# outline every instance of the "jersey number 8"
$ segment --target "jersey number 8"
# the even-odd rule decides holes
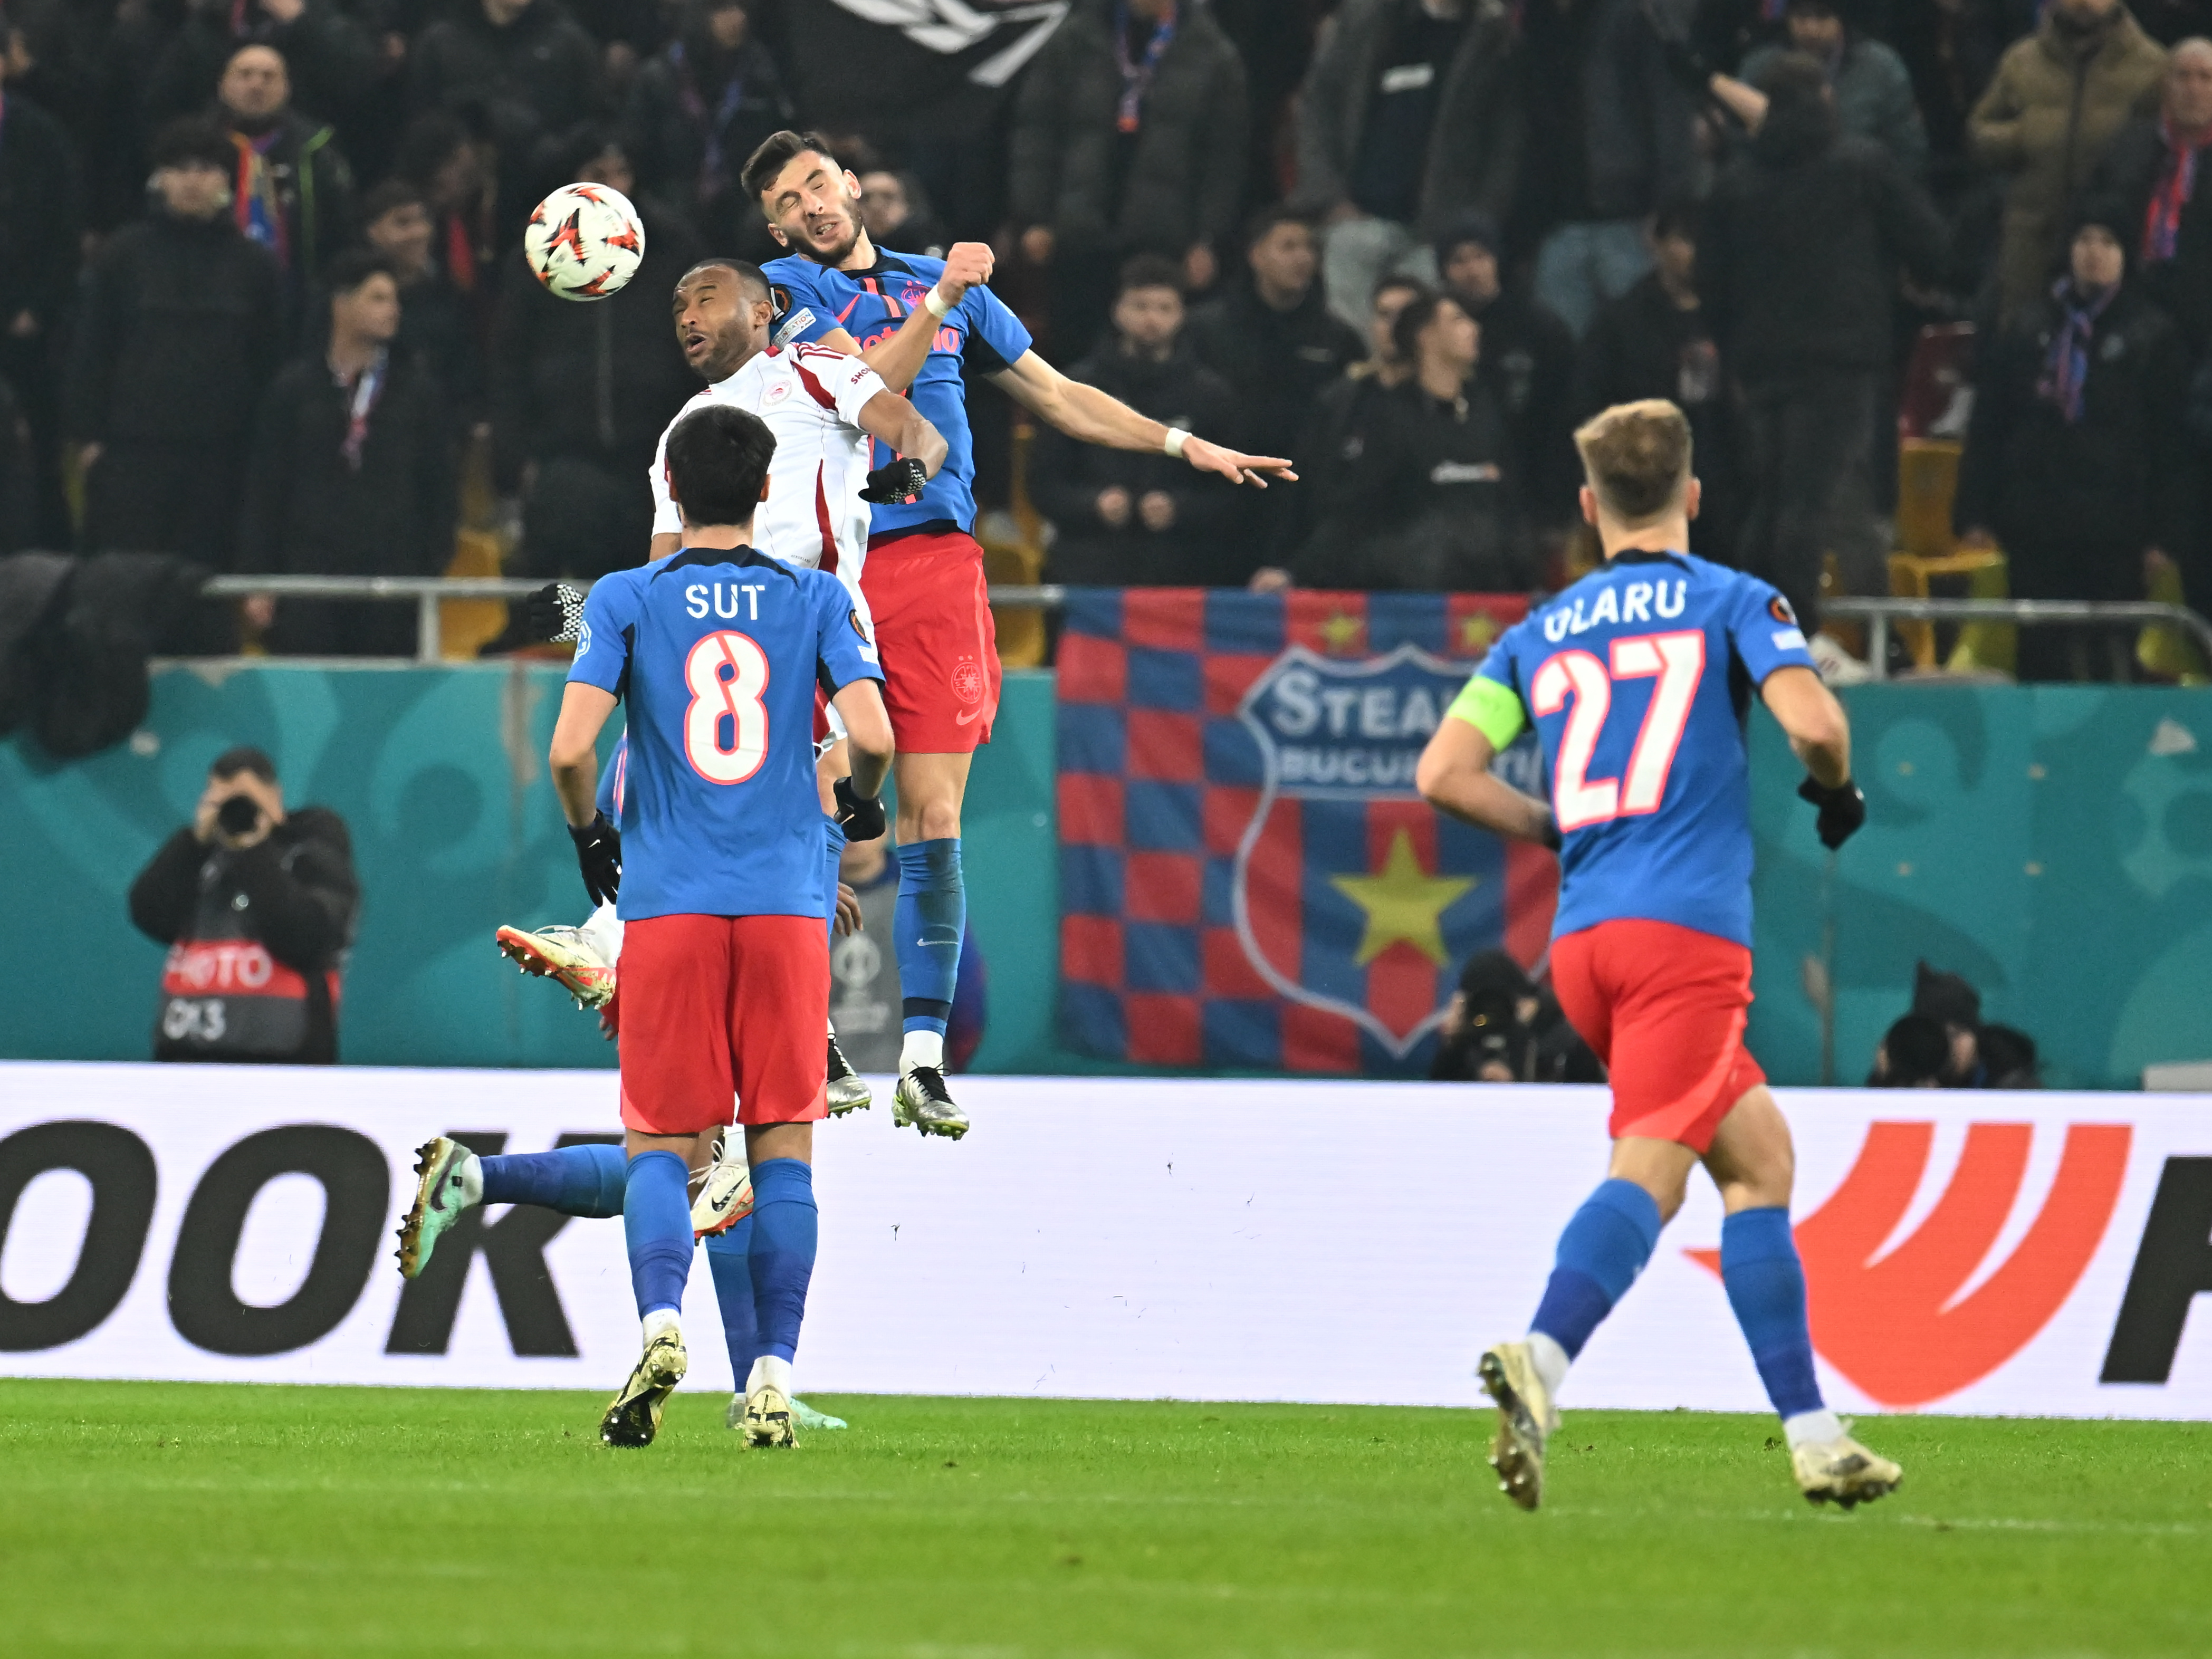
[[[1610,644],[1610,668],[1588,652],[1572,649],[1551,657],[1539,669],[1531,684],[1533,711],[1540,717],[1557,713],[1573,699],[1557,759],[1553,810],[1562,833],[1625,817],[1657,812],[1705,667],[1705,637],[1702,629],[1617,638]],[[1613,684],[1617,679],[1657,678],[1623,780],[1588,780],[1587,772],[1609,711]]]
[[[769,666],[759,646],[745,634],[725,631],[709,634],[699,639],[685,659],[685,681],[693,696],[684,717],[684,753],[696,774],[710,782],[721,785],[742,784],[756,774],[767,756],[769,717],[762,699],[769,678]],[[726,728],[731,741],[723,742]]]

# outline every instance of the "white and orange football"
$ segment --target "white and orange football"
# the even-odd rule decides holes
[[[620,192],[602,184],[576,183],[553,191],[533,211],[524,234],[524,252],[531,270],[547,289],[562,299],[580,301],[605,298],[623,288],[640,269],[646,236],[636,208]]]

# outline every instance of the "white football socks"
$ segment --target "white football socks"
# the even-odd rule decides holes
[[[1570,1358],[1557,1340],[1546,1334],[1531,1331],[1525,1340],[1531,1360],[1547,1392],[1555,1401],[1570,1368]]]
[[[615,904],[607,902],[599,906],[578,930],[579,934],[610,966],[618,963],[623,937],[623,925],[618,918]]]
[[[656,1309],[643,1315],[641,1323],[644,1346],[649,1347],[655,1340],[664,1334],[674,1335],[680,1342],[681,1337],[678,1311],[673,1309]]]
[[[900,1065],[902,1072],[912,1071],[920,1066],[943,1070],[944,1040],[943,1034],[926,1030],[914,1030],[904,1032]]]
[[[473,1206],[483,1202],[483,1173],[478,1155],[470,1151],[453,1171],[459,1177],[464,1207]]]
[[[1826,1444],[1845,1437],[1845,1428],[1832,1409],[1824,1408],[1799,1413],[1783,1420],[1787,1445],[1793,1450],[1804,1444]]]
[[[793,1392],[792,1362],[774,1356],[763,1355],[756,1359],[744,1387],[748,1396],[763,1386],[773,1387],[789,1399]]]

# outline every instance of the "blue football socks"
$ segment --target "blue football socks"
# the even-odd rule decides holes
[[[641,1316],[658,1311],[679,1310],[695,1246],[688,1190],[689,1170],[684,1159],[674,1152],[655,1149],[641,1152],[628,1162],[623,1213],[635,1302]]]
[[[1644,1188],[1630,1181],[1611,1177],[1600,1184],[1572,1218],[1560,1237],[1553,1272],[1530,1329],[1553,1340],[1570,1361],[1577,1356],[1595,1329],[1630,1287],[1650,1258],[1662,1224],[1657,1203]]]
[[[896,959],[903,1000],[903,1030],[929,1031],[941,1037],[946,1029],[956,986],[966,915],[960,841],[956,837],[918,842],[896,847],[901,883],[895,911]]]
[[[750,1214],[723,1232],[708,1237],[705,1243],[736,1389],[744,1391],[754,1363],[762,1352],[756,1315],[755,1292],[748,1255],[754,1223]]]
[[[490,1155],[479,1158],[484,1203],[530,1203],[583,1218],[607,1218],[624,1214],[627,1158],[619,1145],[583,1144],[539,1153]]]
[[[832,818],[825,821],[826,845],[824,875],[824,898],[829,939],[831,948],[835,949],[836,903],[839,887],[842,854],[848,842],[843,828]]]
[[[817,1246],[817,1216],[810,1165],[796,1158],[775,1158],[751,1166],[755,1202],[747,1254],[757,1329],[757,1354],[789,1362],[793,1360]],[[744,1387],[744,1373],[740,1371],[738,1387]]]
[[[1815,1373],[1808,1326],[1806,1282],[1785,1207],[1747,1209],[1724,1218],[1720,1255],[1722,1278],[1731,1305],[1775,1410],[1785,1421],[1824,1407]]]

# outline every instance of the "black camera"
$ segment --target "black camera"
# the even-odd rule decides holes
[[[261,807],[251,797],[244,794],[235,794],[227,799],[221,804],[216,815],[216,824],[225,833],[234,837],[252,832],[261,818]]]

